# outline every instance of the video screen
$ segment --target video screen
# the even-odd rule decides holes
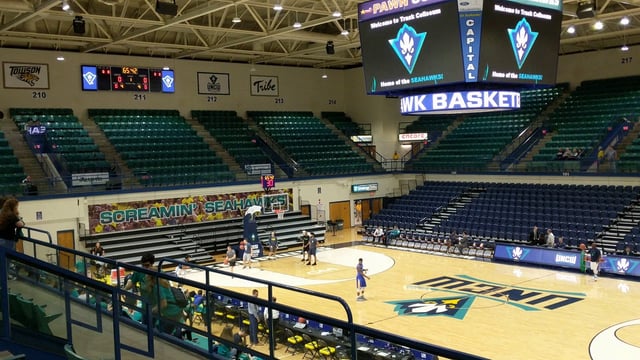
[[[555,84],[557,71],[557,66],[562,14],[560,8],[561,4],[553,6],[535,6],[525,5],[518,1],[486,0],[483,7],[479,72],[481,81],[492,83],[532,84],[549,85]]]
[[[382,2],[378,0],[365,3],[359,5],[359,25],[366,90],[370,94],[386,94],[400,92],[404,90],[464,82],[464,69],[463,64],[457,1],[449,0],[440,0],[425,2],[395,2],[398,6],[390,8],[386,1]]]

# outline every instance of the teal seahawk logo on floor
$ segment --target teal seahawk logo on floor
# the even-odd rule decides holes
[[[387,302],[395,305],[394,310],[400,315],[431,316],[446,316],[458,319],[463,319],[467,311],[475,299],[475,296],[467,296],[463,297],[435,298],[423,298],[405,301],[393,301]]]
[[[395,306],[394,310],[400,315],[434,316],[439,315],[448,316],[458,319],[463,319],[468,310],[494,307],[505,305],[515,307],[525,311],[532,311],[555,310],[586,299],[585,293],[555,291],[517,286],[487,281],[466,275],[456,275],[454,276],[442,276],[424,280],[408,285],[406,289],[422,291],[423,292],[419,299],[389,301],[388,303]],[[476,305],[472,306],[477,299],[488,300],[494,302],[487,305]]]

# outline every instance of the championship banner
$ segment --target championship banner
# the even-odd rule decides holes
[[[263,214],[273,213],[274,209],[288,210],[293,201],[293,189],[282,189],[275,193],[251,192],[196,196],[105,204],[92,205],[88,206],[90,234],[96,234],[106,232],[116,232],[151,227],[157,227],[244,217],[245,211],[253,206],[261,206]]]
[[[198,94],[226,95],[230,95],[229,74],[225,73],[217,73],[197,72],[198,90]]]
[[[17,63],[3,62],[3,66],[4,88],[44,89],[49,89],[49,83],[48,64]]]

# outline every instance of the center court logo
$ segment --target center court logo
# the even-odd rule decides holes
[[[514,29],[507,29],[508,34],[510,41],[516,60],[519,69],[521,69],[527,58],[537,38],[539,33],[532,31],[530,24],[523,17],[516,25]]]
[[[425,291],[420,299],[390,301],[387,303],[394,305],[394,311],[400,315],[427,316],[447,316],[461,320],[472,307],[476,299],[488,300],[495,303],[487,306],[474,306],[478,309],[505,305],[518,308],[524,311],[539,311],[559,309],[585,299],[586,294],[582,293],[553,291],[515,286],[486,281],[466,275],[457,275],[455,276],[442,276],[417,282],[405,287],[409,289]]]
[[[425,32],[421,33],[417,33],[413,27],[404,24],[398,31],[396,38],[388,40],[392,48],[410,75],[412,73],[425,40],[427,33]]]

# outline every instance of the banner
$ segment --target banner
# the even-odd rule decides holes
[[[227,73],[217,73],[197,72],[198,94],[226,95],[230,95],[229,74]]]
[[[48,64],[17,63],[3,62],[4,87],[7,88],[42,89],[49,89],[49,85]]]
[[[279,90],[278,77],[274,76],[255,76],[251,75],[250,78],[250,87],[252,96],[279,96]]]
[[[243,218],[245,210],[253,206],[260,206],[263,214],[273,213],[274,209],[288,210],[293,201],[293,189],[282,189],[277,192],[266,194],[263,191],[225,194],[193,196],[186,197],[91,205],[88,208],[90,233],[114,232],[151,227],[158,227],[235,218]]]

